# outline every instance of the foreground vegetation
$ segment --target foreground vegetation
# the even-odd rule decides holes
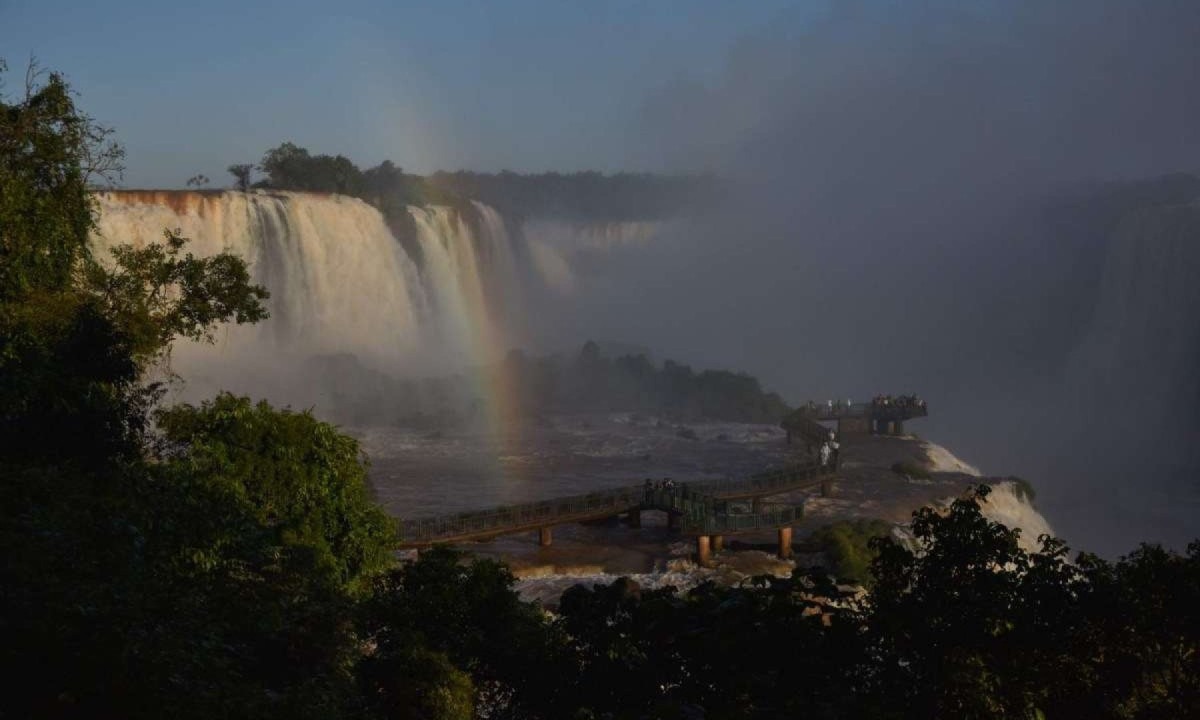
[[[64,81],[52,74],[14,99],[0,97],[0,548],[0,672],[6,680],[0,717],[332,718],[953,717],[1185,718],[1200,715],[1200,543],[1181,556],[1149,545],[1114,564],[1085,554],[1068,563],[1066,547],[1047,537],[1039,554],[1021,551],[1015,532],[985,519],[986,487],[943,512],[923,510],[914,515],[915,550],[882,537],[869,542],[872,595],[861,603],[842,595],[823,570],[800,570],[787,579],[764,577],[745,587],[643,592],[629,581],[567,591],[555,617],[519,600],[506,568],[436,548],[409,565],[393,561],[393,525],[366,494],[364,462],[356,442],[314,417],[224,394],[198,406],[164,407],[161,381],[174,337],[205,338],[221,322],[253,322],[266,317],[267,292],[251,284],[243,261],[228,254],[196,259],[174,233],[144,250],[121,249],[107,270],[90,257],[87,242],[93,220],[87,184],[119,167],[120,153],[103,131],[78,111]],[[855,559],[869,526],[845,539]]]

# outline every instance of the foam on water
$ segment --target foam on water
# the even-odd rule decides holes
[[[981,476],[981,472],[975,467],[961,460],[944,447],[931,442],[923,441],[921,445],[929,459],[930,469],[935,472],[950,472],[961,473],[974,476]]]
[[[1053,536],[1054,532],[1048,522],[1034,506],[1028,497],[1023,494],[1015,483],[1008,481],[991,484],[992,491],[982,506],[983,514],[991,520],[1012,528],[1021,530],[1020,546],[1027,551],[1033,552],[1039,549],[1038,537],[1043,534]]]
[[[764,574],[787,578],[795,567],[795,562],[782,560],[762,551],[742,551],[716,555],[715,567],[705,568],[697,565],[688,557],[692,546],[688,543],[674,543],[671,549],[672,557],[652,572],[615,574],[601,571],[597,568],[579,567],[572,568],[538,567],[518,571],[517,592],[525,601],[536,601],[548,606],[556,605],[563,592],[579,583],[590,589],[593,585],[608,585],[621,577],[628,577],[644,589],[650,590],[671,587],[680,592],[685,592],[707,581],[712,581],[722,585],[736,585],[747,578]]]

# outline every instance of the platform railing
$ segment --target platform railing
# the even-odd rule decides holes
[[[909,419],[928,416],[928,405],[899,402],[885,405],[871,402],[857,403],[834,402],[832,406],[825,404],[818,404],[802,406],[796,411],[805,417],[817,420],[834,420],[842,418],[869,417],[884,419]]]
[[[414,542],[444,538],[486,534],[490,532],[533,525],[543,521],[548,523],[560,519],[591,515],[606,511],[618,511],[638,506],[642,501],[642,486],[629,486],[612,490],[508,506],[504,506],[437,517],[406,520],[400,522],[401,541]]]
[[[685,522],[684,527],[685,531],[700,534],[729,534],[757,530],[772,529],[786,526],[801,522],[803,515],[803,506],[776,504],[760,505],[756,511],[749,513],[735,513],[723,512],[703,516],[695,525],[690,526]]]

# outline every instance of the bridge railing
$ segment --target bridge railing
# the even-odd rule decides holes
[[[830,467],[813,464],[794,465],[740,479],[729,479],[695,482],[687,485],[698,491],[712,496],[747,495],[767,495],[772,491],[793,487],[808,480],[815,481],[834,470]]]
[[[817,404],[813,406],[802,406],[798,411],[808,418],[831,420],[846,417],[862,417],[868,415],[872,407],[872,403],[853,403],[848,405],[844,402],[836,402],[831,406],[824,404]]]
[[[679,513],[682,517],[682,528],[686,533],[709,534],[733,533],[761,529],[771,529],[797,522],[802,519],[803,511],[801,507],[774,503],[759,505],[751,512],[730,512],[731,502],[701,493],[689,485],[671,490],[655,490],[647,496],[647,501],[644,506]]]
[[[776,504],[760,506],[757,511],[750,513],[717,513],[701,516],[692,526],[685,522],[685,530],[702,534],[723,534],[776,528],[801,522],[803,515],[803,508],[799,506]]]
[[[684,515],[684,525],[699,523],[705,517],[726,511],[721,496],[767,495],[797,486],[809,480],[816,480],[833,469],[812,464],[785,467],[744,478],[682,483],[673,489],[653,488],[648,491],[644,485],[633,485],[587,494],[428,518],[400,520],[401,543],[420,543],[452,538],[498,534],[512,529],[553,524],[560,521],[606,513],[616,514],[628,509],[650,507],[676,512]]]
[[[480,534],[533,525],[540,522],[638,506],[643,498],[642,486],[630,486],[612,490],[535,502],[429,518],[405,520],[400,521],[401,542],[414,542]]]
[[[924,404],[903,403],[897,402],[886,405],[871,403],[856,403],[848,404],[835,402],[832,407],[826,404],[820,404],[813,406],[802,406],[797,412],[808,418],[818,420],[834,420],[846,417],[874,417],[884,419],[908,419],[928,416],[928,406]]]

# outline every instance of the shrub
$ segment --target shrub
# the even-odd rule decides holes
[[[823,553],[830,573],[843,582],[870,584],[872,580],[869,568],[877,553],[868,546],[872,538],[890,536],[892,524],[879,519],[857,519],[834,523],[820,528],[809,537],[808,542],[813,548]]]

